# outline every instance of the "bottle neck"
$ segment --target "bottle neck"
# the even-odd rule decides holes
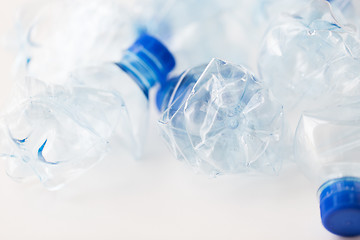
[[[134,81],[138,84],[145,94],[147,96],[150,89],[157,83],[163,84],[166,80],[168,75],[172,70],[175,66],[175,60],[173,56],[169,50],[156,38],[146,34],[141,35],[124,53],[122,60],[115,64],[118,66],[130,76],[132,77]]]
[[[166,84],[162,85],[160,89],[158,91],[156,98],[156,102],[158,110],[161,112],[165,110],[165,107],[169,105],[169,102],[172,94],[175,89],[176,85],[178,82],[180,78],[178,77],[174,77],[176,78],[169,79]]]
[[[129,51],[127,51],[124,55],[121,61],[116,63],[115,64],[119,67],[131,77],[139,86],[143,91],[146,96],[148,96],[148,93],[151,88],[156,84],[157,80],[157,76],[154,72],[153,68],[147,63],[146,63],[140,58],[135,54]]]

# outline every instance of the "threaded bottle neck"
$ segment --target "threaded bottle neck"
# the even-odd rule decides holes
[[[133,78],[144,92],[146,93],[157,83],[161,84],[165,82],[168,74],[170,73],[175,66],[175,60],[173,56],[167,48],[157,39],[151,36],[147,35],[141,35],[130,48],[126,50],[121,61],[116,64]]]

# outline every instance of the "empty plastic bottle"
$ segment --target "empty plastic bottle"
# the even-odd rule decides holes
[[[232,62],[245,62],[252,67],[256,67],[256,58],[261,41],[264,33],[272,19],[281,13],[298,9],[310,0],[259,0],[247,1],[219,0],[210,0],[205,2],[194,0],[185,0],[181,1],[171,0],[139,0],[136,4],[137,8],[146,8],[147,16],[147,21],[140,22],[139,25],[143,25],[150,33],[160,37],[172,50],[177,57],[178,67],[180,71],[209,61],[215,56],[221,59],[226,59]]]
[[[321,219],[323,224],[326,229],[335,234],[343,236],[353,236],[360,235],[360,162],[359,158],[360,148],[360,102],[335,106],[312,112],[305,112],[302,116],[297,129],[295,137],[295,154],[299,165],[309,178],[319,187],[318,194],[320,202]]]
[[[111,63],[80,69],[71,73],[63,85],[48,85],[40,81],[27,79],[22,87],[28,94],[3,120],[7,133],[6,144],[2,149],[3,156],[9,159],[8,174],[19,180],[35,173],[47,188],[56,189],[96,163],[104,156],[111,136],[118,136],[126,148],[137,157],[141,154],[142,146],[146,131],[148,107],[148,90],[157,83],[165,81],[168,73],[174,68],[175,62],[174,58],[164,45],[156,39],[145,34],[137,40],[124,54],[122,60],[116,63]]]
[[[282,16],[270,29],[265,37],[264,44],[259,57],[259,69],[260,75],[264,82],[272,91],[278,100],[283,104],[286,118],[286,131],[289,144],[292,145],[296,127],[302,112],[306,110],[318,109],[329,104],[358,98],[360,91],[360,85],[357,77],[360,73],[359,49],[360,43],[352,29],[348,28],[337,21],[334,17],[328,2],[319,0],[313,2],[306,8],[295,14]]]
[[[180,77],[171,80],[160,89],[157,96],[157,104],[163,115],[159,122],[162,134],[176,158],[185,162],[196,170],[215,176],[219,174],[233,174],[242,172],[255,171],[274,173],[278,171],[281,164],[281,153],[278,147],[282,132],[282,106],[274,100],[269,91],[265,88],[262,83],[243,67],[219,60],[214,58],[209,64],[196,67],[184,72]]]
[[[315,0],[308,7],[295,14],[284,16],[271,28],[265,38],[264,45],[259,60],[259,70],[264,81],[280,102],[284,105],[284,110],[287,142],[289,150],[295,144],[295,152],[290,151],[287,160],[295,156],[296,162],[311,179],[315,179],[319,190],[321,212],[324,226],[330,231],[336,234],[347,236],[359,234],[359,198],[358,167],[356,162],[358,113],[355,107],[360,98],[360,83],[359,79],[360,71],[359,50],[360,42],[354,29],[340,23],[335,19],[329,3],[325,1]]]

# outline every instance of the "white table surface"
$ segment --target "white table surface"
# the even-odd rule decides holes
[[[158,134],[156,126],[156,112],[153,108],[145,156],[138,162],[127,156],[110,156],[80,178],[61,190],[54,192],[46,191],[37,181],[20,184],[11,180],[4,171],[4,163],[0,161],[0,240],[25,239],[47,239],[152,239],[157,240],[168,239],[225,239],[297,239],[301,240],[342,239],[327,232],[321,225],[315,187],[292,166],[286,166],[278,177],[265,177],[227,176],[209,180],[206,176],[195,174],[181,163],[175,160],[164,145]],[[11,71],[13,56],[1,48],[0,53],[0,106],[4,105],[4,101],[9,97],[12,86]],[[13,24],[13,18],[17,8],[25,0],[1,0],[0,9],[0,33],[2,37]]]

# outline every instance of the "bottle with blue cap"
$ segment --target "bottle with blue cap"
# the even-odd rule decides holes
[[[316,0],[297,13],[281,16],[269,30],[265,38],[259,59],[259,68],[260,74],[266,85],[273,91],[275,96],[284,106],[286,142],[289,150],[287,159],[294,159],[303,171],[319,187],[320,207],[323,224],[330,232],[344,236],[352,236],[360,234],[359,215],[359,186],[358,179],[360,171],[357,157],[359,152],[358,139],[359,113],[357,103],[359,99],[360,87],[358,79],[360,72],[360,65],[358,47],[360,42],[351,28],[338,21],[329,2]]]
[[[35,174],[48,189],[57,189],[99,161],[107,152],[110,140],[115,140],[136,157],[140,156],[146,131],[148,108],[148,91],[155,85],[164,83],[168,74],[175,66],[175,61],[172,55],[160,41],[149,35],[142,35],[124,54],[121,61],[114,63],[109,63],[77,69],[70,73],[62,85],[51,85],[35,79],[27,79],[19,86],[21,98],[16,106],[12,107],[2,122],[6,129],[6,141],[1,147],[0,155],[8,159],[8,174],[16,179],[26,179]]]
[[[320,204],[320,209],[322,222],[325,228],[331,232],[338,235],[347,237],[360,235],[360,162],[359,158],[360,148],[360,102],[346,104],[330,107],[322,110],[305,112],[302,116],[296,131],[294,148],[297,161],[303,171],[319,188],[318,193]]]
[[[189,69],[179,76],[171,79],[162,86],[157,95],[157,105],[162,114],[159,123],[161,132],[171,151],[177,159],[185,162],[197,172],[202,172],[211,176],[215,176],[223,174],[235,174],[245,172],[261,172],[273,174],[278,172],[282,157],[278,144],[281,140],[283,121],[282,107],[264,86],[262,82],[257,79],[244,67],[217,59],[213,59],[210,63]]]

